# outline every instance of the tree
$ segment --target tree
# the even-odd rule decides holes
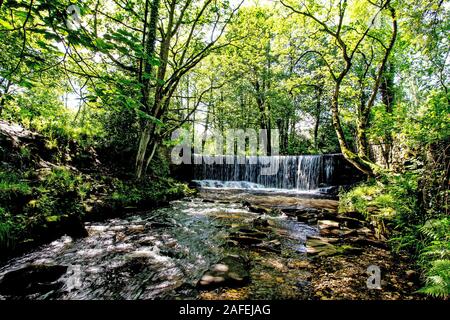
[[[376,100],[385,68],[389,57],[397,38],[397,21],[396,12],[389,0],[379,4],[368,2],[375,12],[368,25],[358,21],[344,24],[348,5],[348,0],[341,0],[336,3],[331,2],[328,8],[318,4],[313,5],[318,14],[326,11],[335,15],[336,24],[331,24],[326,20],[322,20],[306,5],[302,8],[297,8],[283,1],[282,4],[294,12],[303,16],[318,26],[320,32],[326,33],[333,40],[332,45],[328,50],[340,50],[340,60],[328,61],[326,52],[322,50],[312,50],[311,53],[319,55],[324,61],[334,82],[333,96],[331,106],[333,123],[338,139],[341,150],[348,161],[365,174],[373,175],[378,167],[369,159],[368,152],[366,131],[368,126],[370,112]],[[366,103],[359,105],[357,124],[357,152],[351,150],[341,123],[340,114],[341,87],[352,69],[356,55],[363,43],[371,39],[377,40],[373,44],[373,49],[377,50],[381,46],[382,53],[379,59],[370,63],[378,64],[378,69],[373,80],[372,88]],[[388,12],[392,23],[391,35],[385,40],[377,36],[374,31],[376,19],[384,12]]]

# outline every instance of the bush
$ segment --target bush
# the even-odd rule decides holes
[[[383,226],[386,224],[391,233],[389,239],[389,243],[394,252],[407,252],[423,271],[423,275],[425,286],[419,292],[438,297],[447,297],[450,293],[449,282],[450,274],[450,219],[435,209],[431,214],[428,210],[425,214],[419,205],[418,196],[418,174],[411,172],[400,174],[392,174],[382,177],[377,181],[373,180],[359,185],[349,191],[341,193],[339,208],[340,212],[356,211],[364,214],[367,219],[372,222],[382,220]],[[368,208],[373,208],[369,212]]]
[[[193,191],[184,184],[176,182],[175,180],[168,178],[154,178],[149,180],[137,181],[132,180],[128,181],[125,181],[114,179],[113,184],[114,191],[111,196],[111,199],[117,206],[122,207],[146,205],[152,205],[172,200],[192,193]]]

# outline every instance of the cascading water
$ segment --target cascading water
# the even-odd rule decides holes
[[[343,158],[341,154],[323,155],[283,156],[248,157],[240,156],[216,156],[194,155],[194,180],[203,187],[218,187],[243,188],[247,189],[258,188],[292,189],[305,191],[318,189],[336,185],[336,169],[340,164]],[[265,175],[261,174],[263,168],[279,168],[273,174]]]

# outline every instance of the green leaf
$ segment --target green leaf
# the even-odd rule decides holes
[[[0,25],[7,29],[13,29],[13,26],[8,22],[4,20],[0,19]]]

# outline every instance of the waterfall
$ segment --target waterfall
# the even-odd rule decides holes
[[[327,155],[278,156],[264,156],[260,157],[248,156],[210,156],[194,155],[194,180],[203,187],[258,188],[292,189],[299,190],[313,190],[336,185],[336,168],[339,164],[342,158],[342,154],[331,154]],[[270,167],[279,169],[272,175],[261,175],[261,169]]]

